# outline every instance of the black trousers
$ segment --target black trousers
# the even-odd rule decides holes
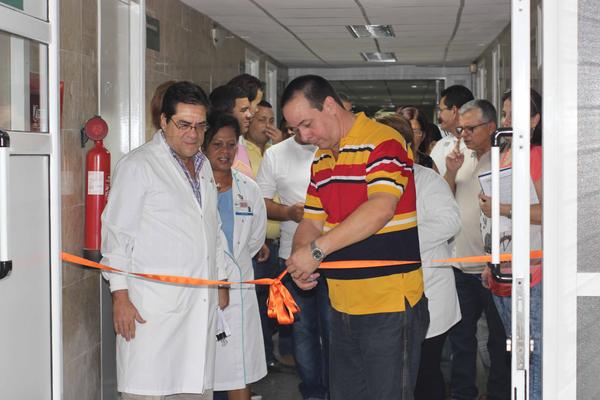
[[[445,384],[440,366],[442,353],[443,349],[448,333],[447,332],[424,340],[421,349],[421,356],[415,392],[415,400],[445,400]]]

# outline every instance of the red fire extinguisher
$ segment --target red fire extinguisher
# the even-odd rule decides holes
[[[102,256],[100,251],[101,241],[101,215],[106,204],[110,185],[110,154],[103,144],[103,140],[108,133],[108,125],[101,117],[95,116],[87,121],[82,131],[88,138],[94,141],[94,145],[88,152],[86,158],[86,191],[85,212],[86,216],[85,221],[85,241],[83,253],[84,257],[92,261],[99,262]]]

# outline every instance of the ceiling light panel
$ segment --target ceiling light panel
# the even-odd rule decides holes
[[[395,35],[391,25],[348,25],[347,28],[352,35],[356,38],[382,38],[395,37]]]
[[[365,61],[369,62],[388,63],[392,63],[397,61],[395,54],[392,52],[361,52],[361,54],[365,60]]]

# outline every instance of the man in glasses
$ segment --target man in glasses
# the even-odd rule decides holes
[[[209,279],[221,279],[226,277],[223,243],[217,208],[217,191],[210,165],[200,151],[207,125],[206,114],[209,104],[207,97],[200,87],[189,82],[176,82],[167,89],[161,108],[160,129],[149,142],[125,156],[117,165],[107,206],[102,217],[102,243],[103,263],[130,272],[160,274]],[[107,272],[113,299],[114,326],[117,336],[117,369],[118,389],[122,394],[121,399],[211,399],[214,369],[217,298],[227,302],[226,289],[173,285]]]
[[[451,152],[457,141],[459,141],[459,135],[456,130],[459,123],[459,110],[462,105],[474,98],[470,90],[464,86],[458,85],[453,85],[442,91],[437,113],[438,113],[438,120],[440,128],[451,134],[446,136],[437,142],[433,148],[430,155],[437,167],[441,176],[444,177],[446,171],[445,162],[446,156]],[[460,144],[461,150],[466,150],[464,144]]]
[[[484,311],[489,333],[487,347],[490,359],[490,366],[487,384],[487,400],[510,399],[510,370],[505,349],[506,339],[502,323],[489,290],[482,286],[481,277],[485,264],[467,264],[455,263],[454,274],[462,316],[462,320],[452,328],[449,334],[452,350],[452,378],[451,383],[452,399],[463,400],[477,398],[476,375],[477,339],[477,322]],[[445,163],[446,169],[445,178],[454,193],[459,207],[461,219],[461,231],[455,238],[455,247],[456,257],[464,257],[485,254],[480,228],[480,210],[478,196],[481,191],[478,176],[490,170],[491,135],[495,132],[497,116],[495,108],[489,101],[480,99],[467,102],[458,110],[459,122],[455,128],[467,149],[461,150],[457,141],[446,158]]]

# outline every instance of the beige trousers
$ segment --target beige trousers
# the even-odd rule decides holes
[[[139,395],[127,393],[121,393],[121,400],[213,400],[213,390],[208,390],[201,394],[179,394],[162,396],[146,395]]]

